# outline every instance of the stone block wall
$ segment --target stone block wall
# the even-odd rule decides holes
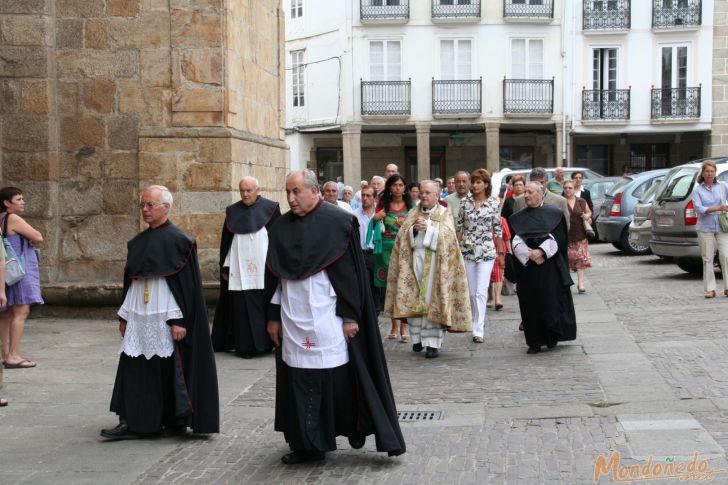
[[[137,209],[139,191],[150,184],[166,184],[176,198],[171,218],[198,240],[205,279],[215,279],[219,234],[225,206],[237,200],[237,180],[250,173],[259,177],[268,197],[281,199],[288,157],[282,129],[284,103],[281,60],[283,15],[277,0],[0,0],[0,185],[17,185],[26,192],[28,221],[44,233],[42,271],[45,288],[65,286],[92,287],[119,283],[122,274],[126,241],[143,228]],[[83,290],[89,300],[94,293]]]
[[[712,71],[713,75],[712,94],[712,124],[711,133],[708,139],[708,157],[728,156],[728,0],[714,1],[713,36],[713,62]]]

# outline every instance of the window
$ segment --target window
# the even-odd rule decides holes
[[[302,17],[303,13],[303,0],[291,0],[291,18],[293,19]]]
[[[511,0],[512,5],[513,4],[517,4],[526,5],[526,4],[531,5],[543,5],[543,0]]]
[[[510,168],[514,169],[533,168],[533,147],[515,146],[501,146],[499,150],[500,154],[500,168]]]
[[[469,5],[471,4],[471,0],[439,0],[437,3],[440,5]]]
[[[591,2],[592,4],[592,10],[601,11],[605,11],[609,10],[612,11],[617,10],[618,6],[618,0],[596,0]]]
[[[611,145],[603,144],[592,144],[588,145],[576,145],[576,165],[588,168],[602,174],[606,174],[611,173],[610,168],[612,157]]]
[[[593,63],[592,67],[593,73],[593,90],[617,90],[617,49],[613,48],[593,49]]]
[[[339,176],[343,176],[343,148],[318,148],[316,153],[317,169],[317,173],[319,180],[324,181],[335,180]]]
[[[304,72],[305,68],[304,61],[304,50],[291,51],[292,67],[292,85],[293,107],[304,107],[304,91],[305,85]]]
[[[370,77],[372,81],[396,81],[401,80],[401,45],[400,41],[381,40],[383,41],[370,41]]]
[[[440,58],[441,80],[467,80],[471,79],[472,73],[472,42],[468,39],[453,39],[451,40],[441,40],[440,45]]]
[[[543,79],[544,66],[543,43],[543,39],[512,39],[511,44],[511,77],[514,79]]]
[[[687,88],[688,47],[683,45],[681,46],[666,46],[661,48],[661,86],[663,89],[676,88]]]
[[[399,6],[400,4],[400,0],[369,0],[369,5],[374,6]],[[361,0],[364,1],[366,0]]]

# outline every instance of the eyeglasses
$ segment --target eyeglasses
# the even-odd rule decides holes
[[[153,202],[140,202],[139,206],[141,210],[142,209],[146,208],[148,209],[152,209],[165,204],[161,203]]]

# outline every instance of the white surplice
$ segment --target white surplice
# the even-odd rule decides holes
[[[265,265],[268,246],[268,234],[266,228],[264,227],[254,233],[244,234],[235,234],[223,266],[230,268],[228,287],[229,291],[241,291],[264,288]]]

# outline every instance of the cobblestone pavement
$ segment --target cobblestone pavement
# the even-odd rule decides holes
[[[469,335],[448,335],[440,358],[427,362],[407,344],[386,340],[384,344],[399,410],[439,411],[440,420],[401,423],[409,451],[397,459],[376,453],[371,439],[362,450],[351,450],[342,438],[340,448],[320,464],[286,467],[279,462],[287,448],[281,435],[272,431],[275,373],[271,354],[251,361],[218,354],[222,410],[222,434],[212,436],[105,443],[98,440],[98,429],[114,425],[114,416],[107,411],[115,370],[118,339],[112,317],[107,321],[40,318],[29,321],[24,339],[25,353],[40,364],[33,370],[5,370],[1,394],[12,402],[0,411],[0,483],[122,483],[420,484],[573,484],[594,483],[595,459],[618,452],[624,465],[644,465],[651,456],[655,463],[688,462],[698,452],[716,472],[712,483],[728,483],[728,324],[728,298],[703,299],[701,280],[654,256],[626,257],[606,245],[593,246],[594,266],[587,273],[587,294],[575,296],[579,339],[534,356],[526,356],[515,296],[505,297],[503,312],[490,311],[484,346],[472,343]],[[616,483],[615,477],[602,475],[598,483]],[[383,335],[388,333],[388,323],[381,321]]]

